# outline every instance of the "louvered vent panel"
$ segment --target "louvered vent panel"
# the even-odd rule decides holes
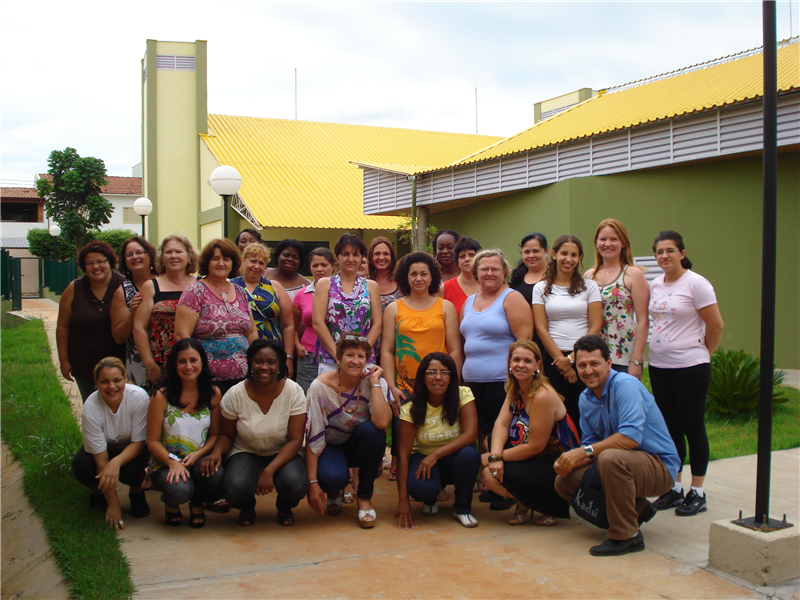
[[[511,158],[501,160],[501,177],[500,181],[501,191],[510,191],[520,189],[524,189],[527,185],[527,153]]]
[[[477,184],[477,195],[483,195],[499,192],[500,172],[500,165],[498,160],[485,163],[479,163],[476,170]]]
[[[422,179],[417,182],[417,204],[429,204],[432,200],[432,195],[433,185],[431,176]],[[409,205],[410,207],[410,200]]]
[[[557,174],[556,170],[557,158],[557,152],[555,146],[548,149],[530,154],[528,169],[528,178],[529,186],[533,187],[548,184],[557,181]]]
[[[363,172],[363,209],[365,214],[375,214],[379,212],[381,208],[381,203],[379,179],[379,172],[373,170],[365,169]]]
[[[628,169],[628,137],[627,132],[620,134],[614,134],[597,138],[592,142],[592,167],[591,171],[592,175],[599,175],[618,172]]]
[[[471,197],[475,195],[476,177],[476,169],[474,165],[472,165],[468,168],[455,171],[453,185],[453,197],[458,198]]]
[[[685,121],[679,120],[675,122],[673,129],[673,160],[676,162],[704,157],[717,155],[717,112],[713,111],[694,118],[690,118]]]
[[[641,169],[669,163],[671,159],[670,148],[670,123],[665,123],[643,128],[637,128],[631,131],[631,169]]]
[[[394,208],[403,208],[406,206],[410,207],[410,203],[412,191],[412,182],[406,176],[398,175],[396,181],[396,196],[394,204]],[[419,196],[419,184],[418,186],[418,198]],[[400,199],[404,199],[404,202],[400,202]]]
[[[195,56],[157,55],[156,62],[156,66],[158,70],[170,70],[191,71],[195,71]]]
[[[590,174],[590,147],[588,139],[580,142],[559,148],[558,163],[558,180],[574,177],[585,176]]]
[[[761,103],[754,104],[746,106],[738,107],[733,110],[722,113],[720,125],[720,148],[722,153],[732,153],[761,148],[763,141],[763,115]]]
[[[787,145],[800,143],[800,93],[795,93],[788,96],[778,99],[777,117],[778,125],[778,134],[777,139],[779,145]]]

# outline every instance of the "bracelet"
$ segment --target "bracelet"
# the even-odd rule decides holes
[[[315,479],[308,482],[307,485],[310,486],[311,484],[318,483],[319,480],[317,479]]]
[[[379,384],[374,384],[370,386],[372,387],[370,388],[381,388],[381,385]]]
[[[629,364],[633,364],[640,367],[642,366],[642,362],[640,362],[635,360],[631,360],[630,359]]]
[[[503,457],[502,453],[500,454],[493,454],[489,455],[488,460],[488,462],[496,462],[498,461],[503,462]]]
[[[152,371],[158,367],[158,366],[159,365],[155,364],[146,370],[146,374],[148,374],[149,375]]]
[[[294,355],[287,355],[288,360],[289,359],[293,359],[295,358]]]

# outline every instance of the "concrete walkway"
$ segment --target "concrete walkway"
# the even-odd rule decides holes
[[[317,517],[304,502],[295,511],[296,525],[286,528],[277,526],[274,494],[259,498],[256,523],[247,529],[236,526],[237,510],[225,515],[209,513],[205,530],[166,527],[157,492],[147,493],[152,513],[148,519],[125,518],[128,529],[120,534],[124,551],[131,564],[138,598],[695,598],[774,598],[800,600],[800,583],[797,579],[775,588],[757,587],[707,569],[709,528],[713,520],[736,518],[740,509],[748,517],[754,512],[755,455],[712,462],[705,485],[711,510],[695,517],[681,518],[667,510],[643,527],[647,550],[620,558],[592,558],[588,553],[589,547],[605,540],[605,533],[576,520],[563,521],[556,527],[508,526],[505,520],[512,512],[494,513],[476,499],[472,509],[481,526],[467,531],[451,519],[451,501],[441,503],[438,517],[423,518],[418,502],[411,505],[416,530],[398,531],[392,517],[396,508],[396,487],[385,474],[377,481],[374,500],[379,524],[371,531],[357,528],[355,505],[346,505],[341,517]],[[772,453],[771,515],[800,525],[800,448]],[[29,307],[44,319],[49,330],[47,307]],[[128,513],[127,495],[120,489],[123,512]]]

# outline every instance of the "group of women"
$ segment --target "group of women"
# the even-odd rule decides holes
[[[165,237],[158,251],[138,235],[122,244],[118,273],[116,256],[106,243],[93,241],[78,256],[85,276],[72,283],[61,298],[57,335],[62,374],[77,383],[84,401],[84,446],[74,460],[76,477],[92,490],[92,504],[106,506],[106,520],[124,528],[116,492],[117,479],[129,485],[133,517],[149,515],[142,484],[162,492],[167,526],[182,524],[181,504],[189,503],[189,526],[205,525],[204,507],[215,502],[238,509],[242,527],[255,522],[256,496],[277,492],[277,521],[286,527],[294,522],[293,510],[304,497],[318,514],[338,515],[355,493],[360,527],[373,528],[378,517],[371,501],[375,479],[385,467],[398,484],[398,527],[413,528],[410,499],[422,502],[422,515],[435,516],[450,484],[454,485],[453,517],[465,527],[478,526],[471,510],[473,485],[494,511],[517,507],[509,523],[516,526],[530,519],[542,526],[568,516],[568,505],[553,491],[553,460],[579,443],[579,383],[571,347],[583,335],[600,333],[611,347],[614,368],[641,379],[649,319],[654,324],[649,359],[653,390],[682,458],[687,438],[692,461],[692,490],[685,496],[680,483],[654,504],[661,509],[677,506],[678,514],[690,515],[707,509],[702,483],[709,457],[703,417],[711,354],[721,338],[722,322],[711,284],[691,271],[680,234],[662,231],[652,246],[664,274],[648,286],[642,270],[633,266],[631,246],[623,224],[608,218],[596,228],[594,265],[582,275],[583,246],[576,236],[560,235],[550,249],[541,232],[523,237],[520,263],[513,271],[500,250],[483,250],[476,240],[446,229],[433,240],[435,255],[415,251],[398,260],[392,242],[377,237],[368,248],[356,235],[343,234],[332,252],[318,247],[308,256],[312,282],[299,275],[307,259],[302,243],[286,239],[276,248],[276,266],[268,269],[270,254],[256,230],[243,230],[235,241],[213,239],[198,256],[188,239],[178,234]],[[388,429],[392,431],[392,465],[383,463]]]

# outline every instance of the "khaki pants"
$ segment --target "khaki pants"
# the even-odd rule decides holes
[[[602,452],[596,459],[606,497],[607,513],[609,524],[608,537],[615,540],[624,540],[634,537],[639,529],[637,519],[646,506],[646,498],[663,495],[675,484],[672,477],[659,458],[637,450],[608,449]],[[569,500],[579,485],[584,472],[588,469],[588,465],[573,471],[568,477],[556,476],[555,491],[562,497]]]

